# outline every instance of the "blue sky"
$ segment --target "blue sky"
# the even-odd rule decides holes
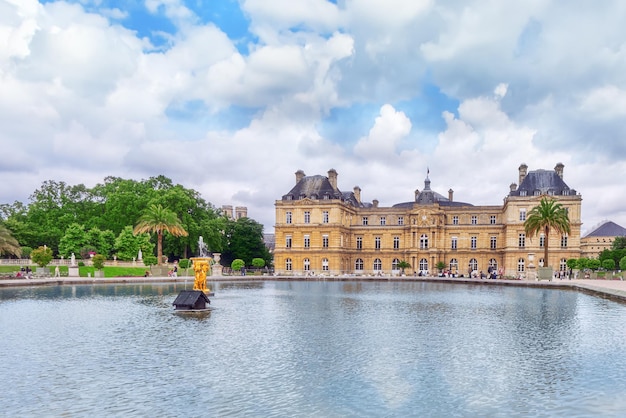
[[[422,188],[426,167],[430,168],[431,187],[445,195],[451,187],[459,200],[479,204],[500,204],[523,162],[532,169],[552,169],[559,161],[565,165],[565,183],[583,194],[583,231],[608,218],[626,227],[622,178],[626,178],[626,81],[626,35],[622,28],[626,6],[619,0],[608,0],[599,5],[580,0],[566,4],[545,0],[528,3],[495,3],[484,0],[454,1],[426,0],[299,0],[80,0],[72,1],[0,0],[0,131],[0,143],[14,158],[0,162],[0,202],[24,201],[46,179],[93,186],[109,175],[139,179],[162,174],[199,192],[214,205],[242,205],[271,232],[274,220],[273,203],[293,186],[295,170],[311,175],[337,169],[340,190],[361,186],[364,200],[378,199],[383,207],[410,200],[416,188]]]

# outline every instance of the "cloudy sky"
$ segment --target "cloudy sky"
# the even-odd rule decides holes
[[[110,175],[139,180],[162,174],[199,193],[218,208],[225,204],[248,206],[248,215],[273,232],[274,202],[293,187],[297,169],[311,175],[337,170],[339,189],[349,191],[358,185],[365,201],[379,200],[382,207],[414,199],[414,189],[422,189],[428,168],[433,189],[444,195],[452,187],[456,200],[477,204],[501,205],[523,162],[532,170],[551,169],[562,161],[565,182],[583,195],[583,233],[605,219],[626,227],[626,3],[622,0],[586,1],[528,0],[524,1],[470,0],[0,0],[0,203],[28,202],[28,196],[47,179],[92,187]]]

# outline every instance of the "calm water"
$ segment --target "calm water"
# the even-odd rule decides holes
[[[413,282],[267,282],[213,284],[212,312],[188,317],[173,313],[172,301],[186,285],[120,285],[0,289],[0,359],[3,368],[0,383],[0,416],[137,416],[236,417],[453,416],[618,416],[626,414],[626,305],[571,291]]]

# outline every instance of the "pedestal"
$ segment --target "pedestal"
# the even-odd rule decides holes
[[[69,266],[68,269],[68,277],[79,277],[79,270],[78,266]]]

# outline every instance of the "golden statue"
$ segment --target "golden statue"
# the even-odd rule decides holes
[[[209,270],[209,258],[192,258],[193,262],[193,268],[195,276],[193,290],[197,290],[201,291],[205,293],[210,293],[210,289],[206,285],[206,277]]]

